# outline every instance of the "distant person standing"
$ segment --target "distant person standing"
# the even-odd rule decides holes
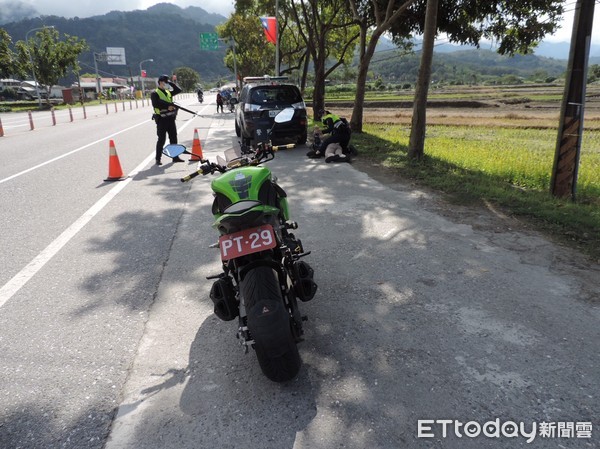
[[[177,109],[173,102],[173,97],[182,91],[174,82],[170,81],[168,75],[161,75],[158,79],[158,87],[151,95],[151,102],[154,109],[153,118],[157,125],[157,133],[158,139],[156,145],[156,165],[162,165],[161,159],[162,155],[162,151],[166,141],[166,137],[168,133],[170,145],[178,143],[177,136],[177,130],[175,122],[177,113]],[[173,162],[185,162],[177,156],[173,160]],[[167,88],[168,84],[171,88],[171,90]]]
[[[219,107],[222,114],[223,112],[223,98],[221,94],[221,92],[217,92],[216,98],[217,106],[217,112],[219,112]]]

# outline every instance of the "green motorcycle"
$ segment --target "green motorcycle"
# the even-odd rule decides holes
[[[218,158],[216,163],[203,160],[197,171],[181,179],[183,183],[197,176],[217,173],[221,176],[212,181],[211,186],[214,193],[212,212],[215,220],[213,226],[221,234],[216,245],[220,249],[223,273],[206,278],[215,280],[209,295],[214,304],[214,313],[223,320],[228,321],[238,318],[238,337],[247,354],[249,346],[254,349],[262,372],[272,381],[281,382],[293,379],[299,371],[302,363],[296,344],[302,340],[303,331],[302,324],[306,318],[299,310],[298,301],[310,301],[317,291],[313,268],[301,258],[309,254],[291,231],[297,228],[297,224],[290,220],[287,196],[267,167],[258,165],[274,159],[274,151],[294,145],[273,146],[269,138],[272,128],[260,133],[268,139],[256,143],[255,148],[242,148],[242,155],[228,162]],[[289,120],[294,109],[285,109],[276,116],[274,127]]]

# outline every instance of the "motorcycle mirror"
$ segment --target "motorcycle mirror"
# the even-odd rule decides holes
[[[180,144],[169,144],[163,148],[163,154],[169,157],[174,158],[186,152],[186,147]]]
[[[277,114],[274,120],[277,123],[282,123],[287,122],[292,120],[294,113],[295,110],[292,108],[286,108]]]

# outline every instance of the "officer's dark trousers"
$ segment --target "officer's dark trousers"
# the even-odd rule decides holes
[[[160,160],[162,155],[162,151],[166,141],[167,134],[168,134],[170,143],[174,144],[178,143],[177,136],[177,131],[175,117],[160,117],[157,122],[157,134],[158,138],[156,146],[156,161]]]

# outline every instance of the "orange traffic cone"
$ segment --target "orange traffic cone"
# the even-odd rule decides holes
[[[203,156],[201,144],[200,140],[198,136],[198,131],[196,128],[194,131],[194,137],[192,147],[192,154],[190,158],[190,161],[199,161],[203,159]]]
[[[116,150],[115,145],[113,140],[110,140],[109,149],[109,171],[108,178],[105,179],[105,181],[119,181],[125,179],[118,156]]]

